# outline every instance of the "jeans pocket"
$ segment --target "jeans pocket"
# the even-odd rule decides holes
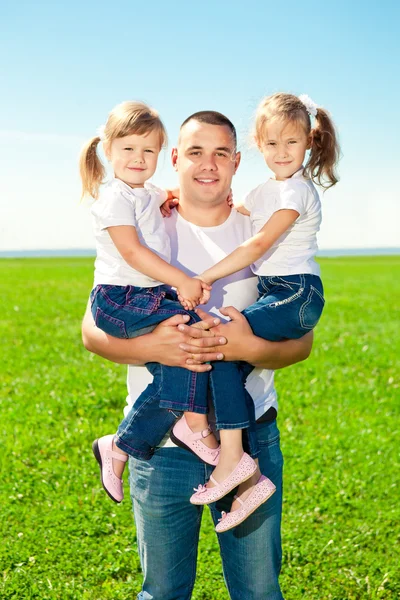
[[[321,316],[324,307],[325,301],[322,295],[312,284],[309,289],[306,301],[302,305],[299,312],[299,318],[301,327],[306,330],[311,330],[316,326]]]
[[[106,333],[115,337],[119,338],[123,338],[127,339],[128,337],[124,321],[114,317],[104,312],[101,308],[97,307],[96,312],[94,316],[95,323],[98,328],[102,330]]]
[[[139,292],[138,289],[130,285],[126,295],[126,302],[125,309],[145,315],[150,315],[158,310],[161,301],[165,296],[165,292],[161,292],[156,288],[149,288],[145,291],[142,287]]]

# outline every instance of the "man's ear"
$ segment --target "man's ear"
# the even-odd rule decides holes
[[[235,158],[235,165],[234,174],[236,174],[238,168],[241,161],[241,153],[239,152],[237,152]]]
[[[178,170],[177,166],[178,152],[177,148],[173,148],[171,154],[171,159],[173,168],[177,171]]]

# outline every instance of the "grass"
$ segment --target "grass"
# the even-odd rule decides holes
[[[0,426],[0,505],[1,509],[0,597],[5,600],[132,600],[140,588],[141,579],[130,501],[111,507],[99,485],[97,467],[91,453],[91,441],[99,432],[112,430],[119,421],[125,397],[125,369],[88,354],[80,343],[80,322],[92,280],[92,259],[4,259],[0,261],[1,335]],[[400,597],[399,490],[399,394],[400,257],[321,259],[327,302],[323,318],[317,329],[313,354],[307,361],[276,374],[280,400],[279,422],[285,459],[285,488],[283,530],[284,561],[281,581],[286,600],[334,600],[391,599]],[[217,546],[208,513],[203,524],[194,600],[227,600]]]

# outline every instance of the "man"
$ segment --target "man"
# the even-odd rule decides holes
[[[225,579],[232,600],[282,600],[278,579],[281,562],[280,528],[282,501],[282,458],[276,421],[277,403],[273,380],[273,369],[284,367],[307,358],[311,350],[312,333],[298,340],[270,342],[254,336],[244,317],[239,312],[257,298],[256,279],[249,268],[239,272],[214,284],[210,303],[204,308],[210,313],[217,315],[216,307],[234,305],[220,311],[232,320],[219,326],[217,321],[203,312],[204,322],[191,327],[184,325],[184,317],[176,316],[158,326],[152,333],[130,340],[117,340],[96,329],[88,309],[83,322],[83,340],[87,349],[116,362],[128,363],[129,402],[133,403],[151,379],[145,368],[131,365],[155,362],[201,371],[209,369],[207,362],[221,359],[246,361],[256,367],[247,380],[247,388],[255,403],[260,453],[259,460],[261,472],[273,481],[278,490],[271,498],[239,526],[220,535],[219,540]],[[249,219],[231,209],[226,201],[233,177],[240,163],[240,154],[236,150],[236,134],[233,124],[224,116],[211,110],[191,115],[182,125],[178,145],[172,152],[172,161],[180,181],[180,203],[166,223],[171,242],[173,264],[191,274],[199,273],[220,260],[251,236]],[[137,600],[190,600],[196,573],[196,560],[202,508],[188,502],[194,487],[207,481],[213,468],[166,440],[148,462],[130,458],[130,480],[141,563],[144,575],[143,587]],[[210,507],[214,523],[221,515],[221,510],[229,511],[233,500],[232,494]]]

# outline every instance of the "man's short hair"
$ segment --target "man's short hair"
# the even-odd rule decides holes
[[[189,116],[181,125],[180,130],[189,122],[192,120],[202,123],[213,125],[222,126],[226,126],[230,131],[234,142],[235,150],[237,143],[237,136],[235,127],[231,121],[227,117],[221,113],[214,111],[199,111]]]

